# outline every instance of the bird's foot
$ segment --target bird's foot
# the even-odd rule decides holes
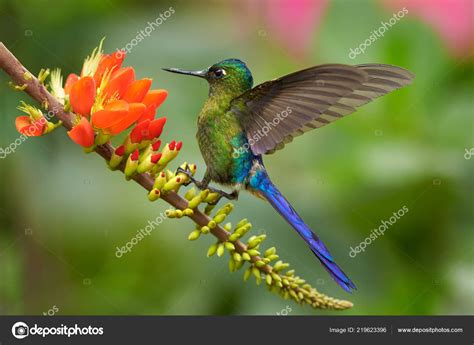
[[[180,167],[177,169],[176,174],[181,173],[187,176],[188,181],[182,184],[186,186],[192,183],[200,190],[208,189],[212,193],[217,193],[218,197],[214,201],[208,204],[214,205],[218,203],[220,199],[224,197],[230,200],[234,200],[238,199],[239,191],[235,190],[230,193],[214,188],[208,186],[210,180],[204,179],[200,181],[194,178],[190,168],[187,164],[184,169]]]
[[[211,205],[215,205],[224,197],[228,199],[229,200],[237,200],[239,195],[239,194],[238,190],[234,190],[230,193],[225,192],[221,190],[209,187],[207,189],[211,190],[209,191],[211,192],[219,194],[219,196],[213,201],[208,204]]]
[[[181,173],[187,176],[188,179],[189,180],[182,184],[185,186],[187,186],[192,183],[196,185],[199,189],[203,189],[206,187],[202,188],[201,188],[203,185],[203,181],[199,181],[194,178],[190,168],[188,164],[186,164],[185,169],[184,169],[180,167],[176,170],[176,174]]]

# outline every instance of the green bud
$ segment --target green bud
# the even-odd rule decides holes
[[[229,242],[225,242],[224,244],[226,248],[230,251],[236,250],[235,249],[235,245],[233,243]]]
[[[211,203],[218,199],[219,195],[219,193],[215,192],[210,192],[205,199],[205,202],[210,203]]]
[[[234,272],[235,270],[235,263],[233,259],[231,258],[228,263],[228,265],[230,272]]]
[[[165,211],[165,216],[166,214],[167,218],[175,218],[175,210],[171,209],[169,209]]]
[[[261,273],[256,267],[252,266],[252,271],[253,275],[257,278],[261,278]]]
[[[184,215],[188,216],[192,216],[194,213],[194,211],[192,209],[188,208],[187,208],[183,210]]]
[[[271,285],[272,283],[272,276],[268,274],[266,276],[266,281],[267,285]]]
[[[199,230],[195,230],[191,232],[188,237],[188,240],[192,240],[190,241],[197,240],[200,236],[201,232]]]
[[[260,255],[260,252],[254,249],[248,249],[247,252],[250,256],[255,256]]]
[[[159,189],[153,189],[149,192],[148,197],[148,198],[150,201],[154,201],[160,198],[160,195],[161,193]]]
[[[201,232],[204,234],[208,234],[210,232],[210,228],[208,226],[204,226],[201,228]]]
[[[244,273],[243,278],[244,282],[246,282],[250,276],[252,272],[252,267],[250,267],[246,269]]]
[[[234,261],[238,262],[242,261],[242,258],[240,254],[236,252],[234,252],[233,256],[232,256],[234,260]]]
[[[207,189],[202,191],[201,191],[200,195],[202,200],[205,200],[207,197],[209,193],[209,190]]]
[[[268,260],[271,261],[275,260],[279,258],[279,256],[275,254],[268,256]]]
[[[244,263],[244,261],[239,261],[235,263],[235,269],[236,271],[243,267]]]
[[[250,223],[248,223],[248,224],[241,227],[236,228],[235,233],[239,233],[242,236],[244,236],[251,228],[252,227]]]
[[[191,200],[196,196],[196,191],[194,187],[193,187],[187,191],[184,196],[186,200],[190,201]]]
[[[250,261],[251,260],[251,256],[246,252],[243,252],[242,255],[242,259],[246,261]]]
[[[201,195],[197,195],[190,200],[188,204],[188,207],[192,209],[196,208],[202,201]]]
[[[219,243],[217,250],[217,254],[220,258],[224,253],[224,245],[223,243]]]
[[[213,243],[215,244],[212,244],[209,248],[207,252],[207,257],[209,257],[213,256],[216,252],[218,248],[218,243]]]
[[[276,248],[274,247],[270,247],[272,248],[267,249],[264,254],[265,257],[269,257],[270,255],[274,255],[276,252]]]
[[[273,279],[277,281],[282,281],[282,278],[277,274],[272,272],[271,274]]]
[[[240,236],[238,235],[240,234],[234,233],[229,236],[229,241],[234,242],[238,240]]]
[[[247,224],[248,222],[249,221],[245,218],[240,221],[239,222],[236,226],[236,228],[239,228]]]
[[[221,223],[225,220],[226,216],[225,214],[220,214],[218,215],[217,215],[213,218],[214,220],[217,224]]]

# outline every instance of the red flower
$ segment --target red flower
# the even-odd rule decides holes
[[[162,118],[154,120],[157,108],[163,103],[167,96],[167,91],[162,89],[150,90],[152,80],[148,78],[135,80],[135,70],[131,67],[121,67],[125,56],[124,51],[106,55],[101,53],[100,50],[95,50],[91,56],[86,59],[80,77],[75,74],[69,74],[65,86],[65,93],[69,95],[69,102],[74,113],[90,118],[87,134],[88,141],[91,137],[89,125],[95,130],[100,129],[106,135],[114,136],[119,134],[135,124],[135,128],[130,135],[133,143],[138,143],[143,140],[151,140],[160,136],[167,118]],[[86,126],[85,122],[82,126]]]
[[[94,74],[94,79],[97,85],[99,86],[106,71],[112,72],[120,68],[125,58],[125,51],[118,51],[115,53],[102,56],[97,69]]]
[[[79,76],[76,74],[72,73],[67,77],[66,82],[64,88],[65,94],[70,94],[71,89],[74,83],[79,80]]]
[[[126,90],[133,81],[135,77],[135,73],[133,67],[124,67],[126,68],[121,68],[111,74],[110,79],[107,84],[104,90],[104,94],[106,99],[111,97],[118,96],[118,99],[122,97]]]
[[[154,120],[149,123],[148,130],[148,134],[145,139],[151,140],[160,136],[163,130],[163,128],[166,122],[166,117],[162,117],[164,118],[159,118]]]
[[[142,102],[146,95],[151,85],[152,81],[152,80],[148,78],[144,78],[144,79],[134,81],[134,82],[130,84],[122,98],[128,102]]]
[[[129,127],[139,119],[145,111],[146,108],[144,104],[140,103],[129,103],[129,110],[128,114],[121,119],[118,123],[109,128],[109,130],[112,135],[116,135],[120,133]]]
[[[144,115],[137,121],[140,122],[147,119],[151,120],[154,118],[156,110],[165,100],[167,98],[168,92],[163,89],[158,89],[156,90],[152,90],[148,92],[142,102],[147,106],[147,108]]]
[[[96,97],[96,84],[93,78],[89,76],[85,76],[77,80],[72,86],[69,94],[69,98],[71,106],[74,112],[83,116],[89,116]]]
[[[150,122],[150,120],[146,120],[137,124],[132,130],[129,135],[132,143],[138,143],[142,141],[145,136],[148,136],[148,129]]]
[[[95,137],[93,128],[89,121],[84,117],[82,117],[79,123],[71,129],[68,133],[69,137],[76,143],[83,147],[90,147],[94,145],[94,141]]]
[[[103,109],[96,112],[92,114],[91,119],[93,125],[97,128],[104,129],[112,126],[116,124],[126,116],[127,116],[129,109],[129,104],[122,100],[117,100],[119,101],[112,102],[106,105]]]
[[[32,120],[30,116],[20,116],[16,118],[15,124],[17,131],[27,136],[40,136],[43,134],[46,124],[46,119]]]

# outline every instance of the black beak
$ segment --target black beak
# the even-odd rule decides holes
[[[206,78],[208,71],[207,69],[198,71],[192,71],[184,70],[176,68],[162,68],[163,70],[174,73],[188,75],[195,76],[203,78]]]

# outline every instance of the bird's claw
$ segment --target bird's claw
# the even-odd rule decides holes
[[[215,205],[224,197],[228,199],[229,200],[237,200],[239,194],[237,190],[234,190],[230,193],[225,192],[221,190],[208,187],[208,188],[211,192],[219,194],[219,195],[214,201],[210,202],[209,201],[209,205]]]
[[[190,168],[188,164],[186,164],[185,169],[184,169],[180,167],[176,170],[176,174],[181,173],[187,176],[189,180],[182,184],[185,186],[187,186],[191,183],[193,183],[197,185],[200,181],[198,181],[195,179],[194,178]]]
[[[235,190],[230,193],[225,192],[221,190],[209,187],[207,181],[199,181],[194,178],[190,168],[186,163],[185,168],[180,167],[176,170],[176,174],[181,173],[187,176],[189,180],[182,184],[186,186],[192,183],[200,190],[208,189],[212,193],[217,193],[218,197],[213,201],[208,204],[212,205],[216,205],[220,200],[220,199],[224,197],[230,200],[234,200],[238,199],[238,194],[239,194],[237,190]]]

